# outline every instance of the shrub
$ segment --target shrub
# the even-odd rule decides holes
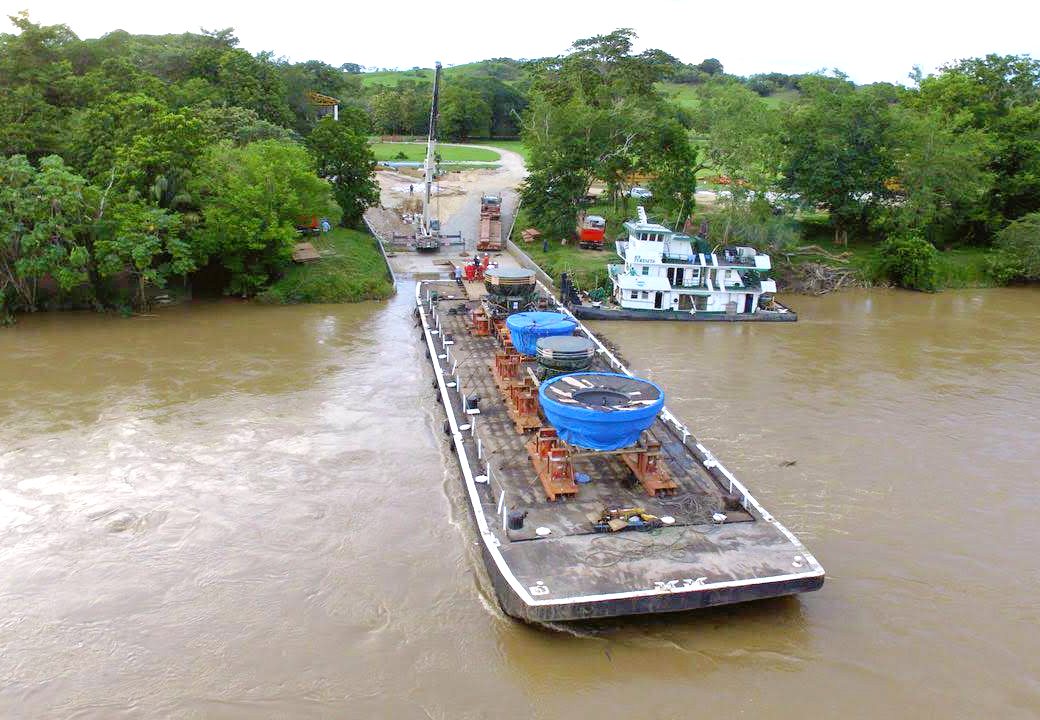
[[[1031,213],[1012,223],[996,234],[995,251],[989,260],[988,269],[995,283],[1003,285],[1015,280],[1026,280],[1033,281],[1040,280],[1040,213]]]
[[[879,249],[879,273],[900,287],[927,292],[935,292],[938,288],[938,271],[939,253],[931,243],[916,235],[892,235],[882,243]]]

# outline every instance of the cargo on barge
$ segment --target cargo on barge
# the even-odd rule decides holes
[[[445,412],[444,428],[459,462],[484,561],[500,606],[511,617],[534,622],[565,621],[686,610],[817,590],[824,583],[824,570],[802,543],[756,501],[744,485],[664,406],[664,390],[635,377],[608,348],[531,276],[529,293],[521,285],[521,271],[511,271],[509,296],[482,298],[483,290],[477,283],[419,282],[416,287],[417,319],[433,368],[435,393]],[[515,312],[553,311],[555,319],[531,317],[515,319]],[[488,282],[488,290],[501,293],[503,285]],[[513,334],[527,353],[523,355],[513,343]]]

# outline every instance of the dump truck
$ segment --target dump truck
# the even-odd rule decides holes
[[[481,201],[477,250],[484,251],[501,251],[503,246],[501,224],[501,196],[486,194],[482,194]]]

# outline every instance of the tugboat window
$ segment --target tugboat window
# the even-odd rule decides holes
[[[633,299],[638,299],[639,294],[638,291],[633,290],[631,293],[630,298]]]
[[[649,270],[650,270],[649,266],[643,266],[642,269],[642,274],[645,275],[649,275]]]

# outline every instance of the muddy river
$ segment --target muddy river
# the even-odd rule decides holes
[[[665,384],[669,405],[814,552],[830,573],[821,593],[687,614],[560,628],[522,626],[498,612],[482,571],[456,468],[442,436],[428,368],[410,318],[411,294],[407,286],[388,304],[272,308],[228,302],[164,309],[157,316],[130,320],[69,313],[28,317],[0,337],[0,717],[86,718],[672,718],[693,716],[767,718],[1033,718],[1040,714],[1040,291],[1010,289],[926,295],[880,291],[791,299],[803,319],[795,325],[602,324],[636,369]]]

